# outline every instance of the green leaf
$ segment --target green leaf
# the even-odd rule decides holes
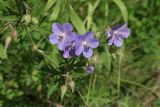
[[[124,21],[127,22],[128,20],[128,13],[127,9],[125,5],[122,1],[123,0],[113,0],[114,2],[119,8],[122,14]]]
[[[154,100],[153,104],[154,106],[152,107],[160,107],[160,100],[156,99],[157,100]]]
[[[7,1],[0,0],[0,5],[1,3],[0,9],[1,9],[7,6]]]
[[[77,31],[81,34],[87,33],[86,32],[86,30],[84,25],[80,18],[77,14],[73,9],[71,5],[69,5],[69,9],[70,9],[69,13],[70,19]]]
[[[108,1],[109,0],[107,0],[105,6],[105,16],[108,17],[109,10]]]
[[[46,12],[53,6],[56,1],[57,0],[48,0],[48,1],[45,7],[44,11]]]
[[[62,57],[58,56],[60,55],[59,51],[56,46],[53,46],[53,49],[51,53],[48,57],[50,58],[50,60],[54,62],[54,66],[56,67],[60,67],[59,66],[62,61]]]
[[[47,94],[47,98],[48,100],[53,92],[54,92],[58,85],[58,83],[54,85],[52,85],[51,88],[50,86]]]
[[[54,8],[53,9],[52,13],[49,19],[51,21],[56,20],[59,14],[61,6],[61,0],[57,1],[57,2]]]
[[[88,10],[87,23],[87,30],[89,30],[93,21],[92,18],[93,14],[95,10],[98,6],[100,2],[100,0],[97,0],[93,6],[90,2],[88,6]]]

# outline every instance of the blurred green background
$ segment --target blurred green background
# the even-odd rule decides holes
[[[67,0],[0,0],[0,106],[3,107],[160,107],[160,24],[160,0]],[[95,72],[88,76],[83,69],[71,69],[71,73],[65,73],[66,65],[65,67],[66,60],[62,58],[61,53],[57,49],[57,48],[49,43],[48,38],[51,33],[51,27],[54,22],[58,22],[62,23],[67,22],[71,22],[74,26],[74,30],[80,33],[84,32],[84,25],[87,30],[95,31],[97,39],[100,39],[102,34],[102,40],[92,59],[92,60],[99,64],[95,64]],[[131,29],[131,34],[129,38],[125,40],[122,48],[116,50],[120,56],[110,51],[113,49],[107,46],[104,30],[105,31],[110,27],[123,23],[124,21],[128,21],[129,28]],[[119,71],[121,73],[120,80],[116,79]],[[117,80],[120,84],[118,91],[117,89]],[[78,62],[82,62],[80,58]],[[70,87],[66,86],[68,83]]]

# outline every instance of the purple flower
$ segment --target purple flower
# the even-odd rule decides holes
[[[94,70],[94,66],[91,64],[89,64],[85,69],[87,73],[91,74],[91,72],[92,74]]]
[[[54,23],[52,27],[52,32],[53,32],[49,37],[49,41],[53,44],[57,44],[59,49],[60,50],[64,50],[66,41],[67,39],[75,35],[76,34],[72,32],[73,28],[71,24],[69,23],[64,23],[63,25],[58,23]]]
[[[76,41],[75,43],[76,38],[76,34],[74,35],[71,36],[73,37],[68,38],[65,43],[65,47],[63,51],[64,51],[63,56],[65,58],[69,58],[71,56],[72,57],[76,56],[75,53]]]
[[[113,45],[113,44],[117,47],[118,47],[122,46],[123,40],[124,38],[128,38],[128,37],[130,34],[130,30],[131,29],[127,28],[127,23],[125,23],[119,26],[116,26],[107,31],[108,45]]]
[[[93,52],[92,48],[97,48],[99,44],[99,41],[97,39],[93,38],[94,33],[92,32],[87,32],[86,34],[78,36],[77,37],[76,41],[77,45],[75,48],[75,53],[77,56],[81,55],[82,52],[83,54],[83,56],[87,58],[90,58],[92,56]]]

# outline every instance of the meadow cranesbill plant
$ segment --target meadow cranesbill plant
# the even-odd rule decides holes
[[[125,38],[129,38],[128,37],[130,34],[130,30],[131,29],[127,28],[127,23],[126,23],[122,24],[123,25],[113,27],[107,31],[108,45],[116,45],[114,46],[118,47],[122,46],[123,42],[124,37]]]
[[[54,23],[52,27],[52,32],[53,32],[49,37],[49,41],[53,44],[57,44],[58,45],[58,49],[62,51],[64,50],[66,43],[66,42],[68,39],[69,37],[69,39],[76,35],[73,31],[72,33],[73,28],[71,24],[69,23],[64,23],[63,25],[58,23]]]
[[[83,54],[83,56],[87,58],[90,58],[92,56],[93,52],[93,48],[97,48],[99,44],[99,41],[93,37],[94,35],[94,33],[92,32],[87,32],[86,34],[77,36],[76,40],[77,46],[75,48],[75,53],[77,56],[81,55],[82,52]]]

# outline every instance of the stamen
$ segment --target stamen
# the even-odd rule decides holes
[[[114,31],[114,34],[118,34],[118,31]]]
[[[85,45],[88,43],[85,41],[82,42],[84,46]]]
[[[63,32],[62,35],[64,37],[67,35]]]

